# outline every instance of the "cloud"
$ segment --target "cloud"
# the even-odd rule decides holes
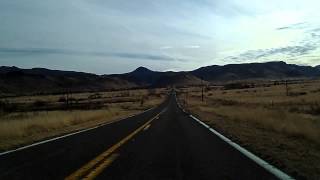
[[[153,55],[149,54],[145,54],[129,53],[110,53],[109,55],[115,57],[127,58],[132,59],[146,59],[150,60],[165,61],[172,61],[175,60],[167,56]],[[108,54],[106,54],[107,57]]]
[[[290,27],[288,26],[283,27],[277,28],[277,30],[283,30],[290,29]]]
[[[57,54],[67,55],[88,56],[96,56],[109,57],[113,57],[131,59],[143,59],[161,61],[172,61],[173,59],[167,56],[139,53],[116,52],[108,52],[88,51],[80,51],[74,50],[60,49],[40,48],[0,48],[0,58],[3,54],[7,57],[11,55],[11,56],[20,55],[36,55]]]
[[[224,59],[226,60],[238,62],[255,61],[261,60],[259,59],[266,60],[276,60],[273,58],[278,57],[276,58],[292,59],[290,60],[296,59],[300,57],[308,55],[318,48],[318,46],[309,44],[302,46],[290,46],[275,48],[268,49],[250,50],[236,56],[229,56]]]
[[[225,57],[223,60],[231,62],[237,62],[244,63],[242,62],[262,61],[285,60],[287,60],[295,63],[299,62],[301,64],[302,62],[306,63],[310,63],[314,64],[313,59],[318,56],[320,44],[320,28],[318,28],[317,24],[312,24],[305,22],[300,22],[302,23],[297,23],[277,28],[277,30],[300,30],[300,40],[290,43],[290,44],[278,47],[261,49],[252,50],[248,50],[241,53]]]
[[[316,28],[312,30],[315,32],[320,32],[320,28]]]
[[[318,46],[309,44],[302,46],[288,46],[284,47],[267,49],[251,50],[247,51],[236,56],[230,56],[225,59],[236,60],[240,62],[242,61],[253,60],[258,60],[262,58],[272,58],[273,56],[280,55],[283,57],[287,57],[291,58],[294,57],[307,55],[318,48]]]
[[[304,29],[308,27],[308,23],[306,22],[299,22],[301,23],[290,24],[292,25],[281,27],[275,29],[277,30],[285,30],[300,29]]]
[[[164,46],[160,47],[160,49],[173,49],[175,47],[169,46]]]
[[[186,46],[178,47],[168,46],[164,46],[160,47],[161,50],[172,49],[198,49],[201,47],[198,45],[184,45]]]
[[[191,49],[197,49],[201,47],[198,45],[186,45],[188,46],[184,46],[184,48]]]

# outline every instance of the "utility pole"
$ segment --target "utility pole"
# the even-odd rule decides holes
[[[202,82],[201,80],[202,84],[201,82],[202,86],[202,103],[204,100],[204,89],[203,76],[202,78]]]
[[[286,89],[286,96],[289,96],[289,90],[288,85],[288,81],[286,79],[285,83]]]
[[[69,92],[67,87],[66,89],[66,101],[65,102],[68,109],[69,103]]]
[[[185,95],[185,106],[188,106],[188,90],[186,90]]]

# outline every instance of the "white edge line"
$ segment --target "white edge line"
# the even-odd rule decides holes
[[[294,178],[288,175],[274,166],[265,161],[249,151],[239,145],[228,138],[224,136],[217,131],[212,128],[197,118],[192,115],[189,115],[189,116],[200,124],[202,125],[217,136],[224,141],[243,154],[247,157],[252,160],[259,165],[278,178],[282,180],[294,180]],[[182,109],[184,113],[185,111],[181,106],[177,100],[177,97],[175,96],[176,97],[176,101],[180,109]]]
[[[228,138],[224,136],[198,119],[192,115],[189,115],[191,118],[195,120],[199,123],[204,126],[221,139],[236,149],[249,158],[261,166],[268,171],[273,174],[280,179],[287,180],[295,179],[285,173],[275,167],[257,156],[247,150],[239,145]]]
[[[0,153],[0,156],[7,155],[7,154],[19,151],[32,147],[43,144],[54,141],[71,136],[88,131],[104,126],[110,124],[121,121],[121,120],[125,120],[125,119],[129,118],[142,114],[151,110],[155,108],[155,107],[148,109],[142,112],[137,114],[131,115],[127,117],[115,120],[110,122],[102,123],[93,127],[85,129],[79,130],[78,131],[67,134],[61,136],[46,140],[34,143],[24,146],[14,149],[6,151]]]

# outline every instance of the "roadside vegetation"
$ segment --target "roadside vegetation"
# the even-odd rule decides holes
[[[291,175],[300,179],[319,179],[320,173],[320,81],[312,80],[305,81],[299,80],[300,81],[258,82],[241,82],[216,86],[207,86],[203,88],[204,97],[202,102],[202,87],[184,88],[180,89],[178,98],[181,104],[189,111],[227,136],[255,153],[281,169],[283,169]]]
[[[56,95],[30,96],[4,98],[0,99],[0,151],[11,149],[25,144],[29,144],[33,142],[78,130],[95,126],[102,123],[113,121],[133,115],[158,105],[164,100],[167,94],[167,89],[142,89],[138,90],[130,90],[73,94],[72,93]]]

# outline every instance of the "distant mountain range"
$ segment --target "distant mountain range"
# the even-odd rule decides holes
[[[59,93],[67,91],[80,92],[122,89],[146,87],[165,87],[174,85],[176,86],[199,85],[204,82],[222,82],[238,80],[255,79],[269,79],[277,80],[291,78],[316,78],[320,76],[320,66],[313,67],[309,66],[301,66],[292,64],[288,64],[281,62],[254,63],[246,64],[232,64],[221,66],[214,65],[200,68],[193,71],[171,72],[172,71],[162,72],[152,71],[142,66],[131,72],[122,74],[102,75],[80,72],[52,70],[42,68],[22,69],[15,67],[0,66],[0,95],[9,95],[43,93]]]
[[[253,79],[273,79],[296,78],[300,78],[304,77],[308,78],[320,76],[320,66],[313,67],[309,66],[301,66],[293,64],[288,64],[281,61],[275,62],[258,63],[238,64],[231,64],[223,66],[219,66],[215,65],[211,66],[203,67],[190,72],[195,76],[200,77],[208,81],[221,81],[232,80]]]

